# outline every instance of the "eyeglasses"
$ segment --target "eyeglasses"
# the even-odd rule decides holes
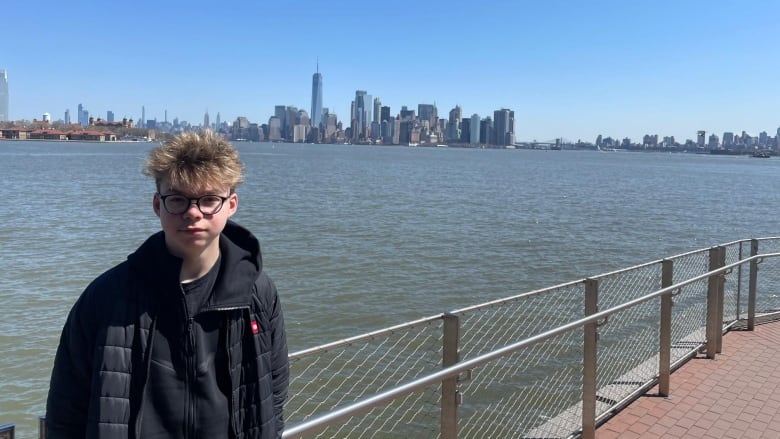
[[[166,211],[174,215],[179,215],[184,213],[188,210],[192,203],[196,204],[200,212],[206,215],[214,215],[220,211],[224,203],[229,198],[216,195],[206,195],[195,198],[191,198],[176,194],[163,195],[159,193],[158,194]]]

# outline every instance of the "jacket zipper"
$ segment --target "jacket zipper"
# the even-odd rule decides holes
[[[185,393],[185,408],[183,432],[185,438],[195,437],[195,401],[193,389],[195,387],[193,382],[196,376],[194,356],[195,349],[194,336],[194,317],[189,315],[189,311],[187,307],[186,294],[183,287],[180,286],[182,297],[182,303],[187,324],[185,338],[185,375],[184,379]]]
[[[196,430],[195,427],[196,420],[195,411],[196,400],[192,389],[194,386],[194,381],[197,375],[196,370],[196,362],[194,358],[195,348],[193,327],[194,325],[194,319],[188,316],[187,325],[187,373],[186,380],[187,410],[185,430],[185,437],[190,437],[194,438]]]

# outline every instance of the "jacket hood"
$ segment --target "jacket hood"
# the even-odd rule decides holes
[[[206,305],[206,309],[246,306],[250,303],[253,284],[262,271],[262,259],[259,241],[251,232],[232,221],[228,221],[220,237],[220,271],[212,293]],[[132,270],[159,294],[166,294],[170,291],[180,292],[179,277],[182,260],[169,252],[165,244],[164,232],[160,231],[149,237],[135,252],[128,256],[128,262]]]

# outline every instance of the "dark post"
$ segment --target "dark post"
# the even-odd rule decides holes
[[[757,281],[758,261],[754,259],[750,262],[748,311],[747,329],[750,331],[754,331],[755,322],[757,287]],[[751,243],[751,257],[758,255],[759,244],[758,240],[752,238]]]
[[[724,293],[726,277],[726,273],[724,272],[717,276],[718,282],[718,301],[717,318],[719,329],[716,334],[717,340],[716,348],[718,353],[722,352],[723,325],[724,321],[724,308],[725,306]],[[726,265],[726,248],[722,246],[717,247],[718,253],[718,268],[722,267]]]
[[[722,331],[722,322],[718,322],[719,294],[718,295],[721,273],[710,275],[708,279],[706,320],[706,357],[710,359],[714,358],[717,351],[718,332]],[[712,247],[709,251],[709,271],[717,270],[720,253],[717,247]]]
[[[595,439],[596,421],[597,361],[597,350],[598,322],[593,322],[584,325],[583,356],[583,395],[582,418],[582,439]],[[585,317],[598,313],[598,281],[594,279],[585,279]]]
[[[442,381],[441,409],[441,439],[457,439],[458,407],[458,399],[457,376]],[[445,314],[443,317],[443,338],[442,365],[444,368],[455,365],[459,360],[459,316],[452,314]]]
[[[659,395],[664,396],[669,396],[670,390],[671,358],[672,316],[672,304],[673,306],[672,292],[667,292],[661,296],[659,347]],[[662,289],[673,284],[673,260],[666,259],[662,261]]]

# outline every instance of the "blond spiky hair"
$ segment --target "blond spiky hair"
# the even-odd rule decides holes
[[[159,192],[162,181],[168,182],[172,188],[191,188],[195,190],[203,189],[207,186],[224,186],[230,188],[231,194],[243,181],[243,174],[244,164],[240,161],[237,150],[227,141],[209,130],[200,133],[196,132],[186,132],[176,136],[149,152],[145,165],[144,174],[154,178]]]

